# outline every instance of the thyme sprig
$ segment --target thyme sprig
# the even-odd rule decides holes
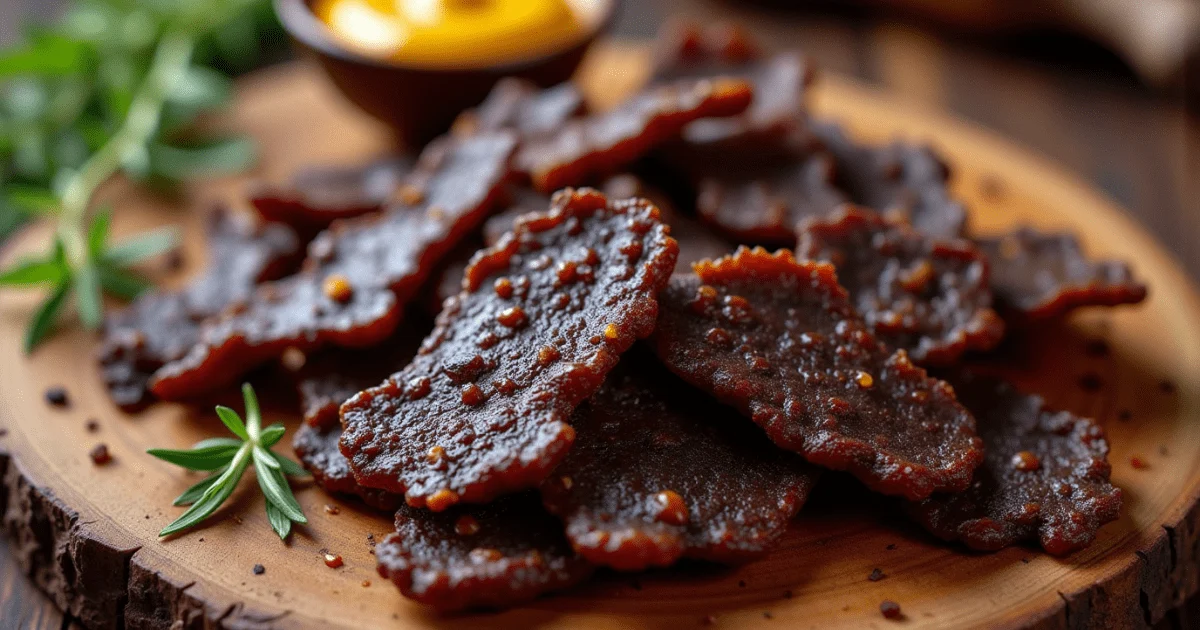
[[[266,511],[271,527],[285,541],[294,523],[308,523],[293,494],[286,478],[290,476],[304,476],[309,474],[298,464],[270,450],[284,435],[285,427],[278,423],[262,428],[261,413],[255,392],[248,383],[242,386],[245,407],[245,422],[233,409],[217,405],[216,413],[235,438],[220,437],[203,440],[187,450],[151,449],[147,453],[168,462],[194,471],[212,471],[209,476],[184,491],[173,503],[177,506],[190,505],[184,513],[160,532],[159,536],[168,536],[188,529],[202,522],[216,512],[233,493],[246,470],[252,463],[260,487],[266,499]]]

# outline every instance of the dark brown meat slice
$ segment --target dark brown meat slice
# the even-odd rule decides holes
[[[327,346],[367,347],[388,337],[398,325],[404,304],[410,301],[437,263],[465,236],[479,226],[501,196],[508,173],[507,161],[517,141],[510,133],[495,133],[445,141],[426,149],[417,168],[404,185],[414,188],[410,206],[403,201],[381,214],[336,223],[311,243],[302,273],[261,287],[241,309],[204,322],[200,341],[184,357],[159,369],[152,383],[153,393],[167,400],[191,397],[237,378],[246,371],[293,348],[308,353]]]
[[[506,77],[498,82],[486,99],[479,106],[460,115],[453,125],[453,132],[458,135],[470,135],[481,132],[509,130],[525,135],[551,132],[560,128],[568,119],[585,113],[586,107],[583,95],[573,83],[568,82],[543,90],[527,80],[513,77]]]
[[[571,419],[577,435],[575,446],[542,487],[543,502],[550,511],[564,520],[570,544],[590,562],[623,570],[641,570],[654,566],[668,566],[683,556],[721,562],[742,562],[762,555],[772,548],[806,499],[819,473],[796,455],[777,448],[735,412],[716,403],[662,368],[653,357],[636,352],[626,356],[604,385]]]
[[[921,500],[933,492],[965,490],[983,455],[971,415],[955,399],[951,388],[914,365],[903,350],[892,352],[877,341],[851,307],[831,264],[798,261],[785,249],[773,255],[763,250],[741,248],[732,256],[696,265],[696,275],[676,275],[662,295],[658,327],[651,343],[669,369],[750,417],[781,447],[801,453],[813,464],[849,471],[877,492]]]
[[[931,147],[897,141],[881,146],[861,145],[850,139],[838,124],[824,122],[812,126],[813,131],[835,158],[838,184],[848,193],[854,202],[866,206],[891,218],[903,218],[929,236],[941,238],[959,238],[965,234],[967,215],[963,205],[951,197],[948,188],[949,168]]]
[[[412,171],[413,165],[410,159],[398,156],[377,160],[360,167],[314,167],[299,171],[285,186],[276,186],[264,183],[254,184],[249,192],[250,203],[265,220],[284,223],[310,235],[329,226],[334,220],[348,218],[380,211],[398,192],[402,181]]]
[[[375,547],[379,575],[394,582],[405,596],[443,611],[484,608],[509,608],[547,593],[568,588],[588,578],[594,569],[572,550],[563,536],[561,524],[540,506],[534,492],[503,497],[485,506],[459,506],[442,513],[401,506],[395,517],[396,530]]]
[[[611,111],[575,118],[553,131],[524,137],[514,160],[515,168],[529,177],[538,191],[549,192],[567,186],[584,184],[596,175],[617,172],[664,142],[677,138],[686,125],[698,119],[736,115],[745,110],[753,98],[752,88],[745,80],[721,79],[686,80],[666,85],[653,86],[638,93]]]
[[[836,267],[840,284],[847,289],[858,313],[878,337],[891,347],[905,349],[913,360],[926,364],[949,365],[969,350],[989,350],[999,343],[1005,330],[1001,318],[993,311],[987,260],[971,243],[963,240],[943,240],[930,237],[900,222],[890,221],[864,208],[847,207],[835,215],[803,224],[796,256],[830,262]]]
[[[295,232],[281,224],[260,224],[247,217],[237,215],[218,207],[207,218],[208,268],[181,291],[156,290],[145,292],[125,308],[108,313],[105,320],[102,343],[98,355],[104,381],[114,402],[126,410],[136,409],[152,401],[147,388],[152,374],[163,365],[184,355],[199,338],[199,322],[220,312],[231,304],[248,298],[257,283],[280,277],[291,270],[300,258],[301,246]]]
[[[484,225],[483,232],[484,245],[491,246],[498,242],[504,235],[512,230],[518,218],[525,214],[544,212],[550,202],[550,195],[538,192],[523,186],[512,188],[509,192],[509,205],[505,210],[488,218]]]
[[[1128,265],[1114,260],[1091,261],[1084,255],[1076,236],[1064,233],[1043,234],[1029,227],[1022,227],[1009,234],[998,237],[975,239],[990,260],[992,289],[1006,317],[1026,323],[1059,317],[1076,308],[1091,306],[1111,306],[1139,303],[1147,296],[1146,286],[1136,281]]]
[[[328,493],[355,496],[371,507],[389,512],[403,506],[403,497],[380,490],[362,487],[355,481],[347,461],[338,450],[338,440],[341,434],[341,426],[335,422],[329,425],[321,427],[303,423],[293,436],[293,448],[301,464],[312,474],[314,483]]]
[[[569,189],[556,194],[548,214],[528,216],[496,245],[477,254],[466,272],[462,293],[447,301],[434,330],[411,365],[380,386],[361,393],[342,406],[342,448],[361,484],[404,494],[409,504],[440,511],[458,502],[481,503],[508,492],[537,486],[561,460],[575,439],[568,421],[575,407],[595,391],[629,345],[652,332],[657,311],[656,296],[672,271],[678,251],[655,207],[642,200],[609,203],[599,191]]]
[[[1028,539],[1037,539],[1046,551],[1059,556],[1086,546],[1094,540],[1098,527],[1119,517],[1121,491],[1109,482],[1108,446],[1101,428],[1090,420],[1045,409],[1041,397],[1022,394],[1006,383],[989,378],[962,375],[952,380],[961,401],[976,414],[987,455],[968,490],[957,494],[937,495],[909,506],[910,514],[928,530],[943,539],[960,541],[973,549],[994,551]]]

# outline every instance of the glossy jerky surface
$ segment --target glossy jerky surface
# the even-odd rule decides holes
[[[380,386],[361,393],[342,406],[342,450],[350,460],[357,478],[365,485],[405,493],[408,504],[440,511],[457,502],[486,502],[503,493],[536,486],[565,455],[575,437],[568,421],[575,407],[595,391],[629,345],[653,331],[657,309],[656,295],[672,272],[678,249],[660,220],[658,210],[645,201],[609,202],[601,193],[588,189],[557,193],[548,214],[529,216],[496,245],[477,254],[466,272],[462,293],[446,302],[435,329],[412,364]]]
[[[662,368],[653,357],[637,352],[628,354],[599,391],[576,411],[571,422],[577,433],[575,447],[540,488],[546,508],[564,520],[570,544],[590,562],[623,570],[640,570],[655,566],[669,566],[683,556],[721,562],[740,562],[765,554],[778,540],[809,494],[818,472],[797,455],[779,449],[735,411],[716,403]]]
[[[992,238],[980,238],[975,241],[988,257],[991,265],[992,288],[1007,317],[1026,322],[1044,320],[1060,316],[1076,308],[1091,306],[1112,306],[1142,302],[1147,294],[1147,288],[1135,279],[1127,263],[1113,260],[1090,261],[1084,254],[1076,237],[1070,234],[1045,234],[1028,227],[1022,227],[1006,235]]]
[[[104,380],[115,403],[124,409],[135,409],[149,402],[148,384],[152,374],[163,365],[184,355],[199,338],[199,321],[220,312],[231,304],[248,298],[259,282],[279,277],[291,269],[301,256],[300,241],[292,230],[280,224],[259,224],[248,217],[236,215],[219,207],[207,219],[208,266],[203,273],[180,291],[153,290],[145,292],[126,307],[106,314],[102,342],[98,355]]]
[[[968,490],[952,495],[939,494],[909,506],[910,513],[929,531],[946,540],[957,540],[976,550],[994,551],[1027,539],[1037,540],[1046,551],[1059,556],[1086,546],[1094,540],[1098,527],[1119,517],[1121,491],[1109,482],[1111,468],[1107,460],[1108,446],[1101,428],[1092,421],[1068,413],[1045,410],[1041,397],[1022,394],[1006,383],[988,378],[961,376],[953,381],[961,401],[976,414],[987,455]]]
[[[326,346],[367,347],[388,337],[399,323],[403,306],[413,297],[431,271],[453,246],[478,225],[500,198],[515,137],[504,132],[445,142],[427,149],[415,174],[404,184],[419,190],[415,205],[397,204],[380,215],[339,222],[312,241],[302,273],[259,288],[240,310],[204,322],[200,343],[181,359],[160,369],[152,384],[154,393],[165,399],[186,398],[228,382],[264,361],[278,357],[290,347],[307,353]]]
[[[920,500],[935,491],[964,490],[983,455],[972,417],[955,399],[951,388],[914,365],[903,350],[892,352],[879,343],[855,313],[829,264],[796,261],[786,249],[770,255],[766,250],[741,248],[733,256],[698,264],[694,275],[676,275],[662,295],[659,323],[651,344],[664,363],[680,377],[731,405],[764,428],[776,445],[801,453],[810,462],[829,468],[848,471],[878,492]]]
[[[813,125],[813,131],[835,158],[838,185],[849,193],[852,200],[889,217],[906,219],[918,230],[932,237],[957,238],[964,234],[967,220],[966,211],[962,204],[951,197],[948,189],[949,169],[932,148],[901,141],[879,146],[863,145],[851,140],[842,128],[834,123],[824,122]]]
[[[401,506],[395,517],[396,530],[375,547],[378,573],[394,583],[405,596],[443,611],[482,608],[508,608],[553,591],[565,589],[586,579],[593,571],[592,566],[573,552],[563,536],[561,523],[542,509],[535,492],[504,497],[484,506],[459,506],[442,513]]]
[[[551,192],[563,187],[587,183],[594,176],[618,171],[663,143],[677,138],[687,124],[703,118],[732,116],[743,112],[754,98],[751,86],[745,81],[721,78],[717,79],[687,80],[646,88],[611,111],[575,118],[553,131],[524,137],[514,160],[516,169],[529,176],[537,190]]]
[[[403,179],[413,168],[412,159],[397,156],[378,160],[359,167],[313,167],[298,172],[286,186],[262,184],[252,187],[249,194],[251,204],[264,219],[290,225],[303,232],[311,232],[325,228],[335,220],[353,217],[380,211],[396,193]]]
[[[856,309],[872,330],[888,347],[905,349],[915,362],[943,365],[953,363],[967,350],[989,350],[1000,342],[1004,329],[1002,319],[992,310],[987,258],[967,241],[933,239],[901,223],[889,221],[868,210],[848,206],[834,216],[804,223],[796,256],[830,262],[836,267],[839,283],[847,290]]]
[[[482,132],[512,130],[522,135],[552,132],[560,127],[570,118],[584,113],[586,108],[583,95],[573,83],[567,82],[544,90],[526,80],[508,76],[498,82],[484,102],[474,109],[464,112],[454,123],[453,130],[454,134],[467,135]]]
[[[347,461],[338,449],[338,440],[341,434],[341,426],[335,422],[321,427],[308,424],[303,424],[298,427],[293,437],[293,448],[301,464],[311,473],[315,484],[329,493],[354,496],[373,508],[386,511],[394,510],[403,505],[403,497],[376,489],[364,488],[356,482],[351,472]]]

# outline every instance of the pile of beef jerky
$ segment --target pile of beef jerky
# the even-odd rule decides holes
[[[1087,261],[1074,236],[1021,229],[999,238],[971,236],[964,208],[947,193],[948,168],[930,148],[903,143],[867,147],[805,112],[812,67],[798,52],[767,54],[735,28],[674,26],[661,38],[652,82],[612,111],[591,112],[572,84],[544,90],[510,79],[414,160],[390,159],[355,169],[302,173],[286,186],[259,186],[251,193],[259,222],[218,213],[209,226],[213,265],[185,291],[148,293],[108,319],[100,363],[113,396],[122,407],[197,397],[289,354],[306,358],[296,374],[306,420],[295,436],[295,451],[321,487],[395,514],[396,532],[376,547],[379,571],[411,598],[441,609],[508,606],[580,582],[598,565],[626,571],[666,566],[686,557],[733,564],[770,552],[825,470],[847,471],[876,493],[901,497],[915,520],[939,537],[989,551],[1034,538],[1050,553],[1065,554],[1091,543],[1099,526],[1117,517],[1122,493],[1110,484],[1104,433],[1090,420],[1046,409],[1040,398],[962,369],[961,357],[994,349],[1008,327],[1036,325],[1078,307],[1138,303],[1147,294],[1123,263]]]

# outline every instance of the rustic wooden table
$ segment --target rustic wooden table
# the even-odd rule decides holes
[[[720,17],[743,22],[774,45],[802,47],[827,71],[858,77],[925,106],[951,111],[1042,153],[1097,185],[1148,227],[1182,261],[1194,279],[1200,281],[1200,118],[1187,115],[1180,100],[1147,92],[1114,58],[1085,42],[1026,37],[983,43],[932,33],[915,24],[877,21],[846,13],[780,12],[714,0],[641,0],[627,2],[616,33],[624,37],[651,36],[663,18],[682,13],[708,22]],[[72,629],[77,623],[64,615],[25,578],[6,545],[0,544],[0,628]],[[0,1],[0,43],[12,37],[12,26],[23,16],[46,11],[43,0]],[[1167,617],[1160,628],[1199,628],[1195,605]]]

